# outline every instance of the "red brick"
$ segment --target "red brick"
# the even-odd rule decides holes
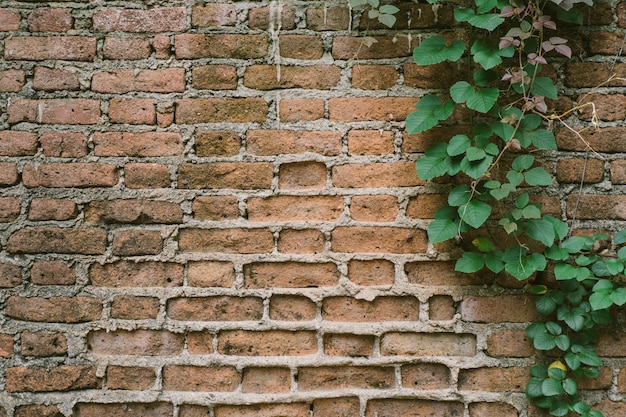
[[[31,132],[5,130],[0,132],[0,155],[5,156],[22,156],[35,155],[38,146],[37,135]]]
[[[256,393],[260,394],[277,393],[289,393],[291,384],[291,373],[289,368],[276,367],[270,368],[245,368],[242,377],[242,393]]]
[[[5,70],[0,72],[0,92],[19,92],[25,84],[25,75],[23,71],[17,70]]]
[[[492,356],[517,357],[527,357],[531,356],[535,353],[532,343],[527,337],[524,330],[505,330],[507,329],[490,334],[487,339],[487,347],[486,352]]]
[[[339,67],[332,65],[320,64],[316,65],[299,67],[282,65],[278,67],[274,65],[252,65],[246,68],[243,82],[246,87],[259,90],[290,89],[317,89],[326,90],[336,86],[339,82],[341,70]]]
[[[425,66],[421,66],[414,64],[407,64],[403,65],[404,83],[406,86],[418,88],[435,88],[437,89],[448,88],[463,76],[462,68],[457,63],[447,62],[438,64]]]
[[[246,321],[261,320],[263,313],[263,301],[261,298],[251,297],[211,296],[211,297],[176,298],[168,300],[167,310],[167,314],[170,319],[185,321]]]
[[[377,297],[371,301],[339,296],[325,298],[322,303],[322,316],[324,320],[346,322],[367,322],[390,321],[414,321],[418,320],[419,314],[419,302],[416,297],[404,296],[381,296]]]
[[[49,124],[61,124],[82,125],[98,123],[101,114],[100,109],[100,101],[89,99],[47,99],[41,100],[17,99],[10,102],[7,110],[9,123],[27,122]]]
[[[455,303],[452,297],[445,295],[433,295],[429,300],[429,320],[452,320],[456,312]]]
[[[622,348],[626,342],[626,332],[616,331],[617,332],[604,333],[600,334],[598,340],[596,347],[597,354],[602,357],[626,357],[626,351]]]
[[[8,392],[42,392],[63,391],[93,389],[101,387],[101,381],[97,378],[95,366],[78,366],[63,365],[46,369],[42,368],[38,369],[21,367],[8,368],[6,371],[6,388]]]
[[[336,131],[295,131],[289,130],[249,130],[246,135],[247,143],[247,151],[254,155],[259,155],[263,156],[267,155],[290,154],[316,153],[324,155],[338,155],[341,151],[341,133]]]
[[[167,68],[151,70],[149,69],[135,70],[128,70],[124,69],[116,70],[103,71],[95,73],[92,78],[91,89],[96,92],[109,93],[125,93],[133,91],[162,93],[177,92],[183,92],[185,89],[185,72],[184,68]]]
[[[592,112],[594,107],[598,119],[605,121],[620,121],[626,118],[626,95],[616,94],[607,95],[596,93],[590,93],[579,98],[578,105],[589,103],[593,103],[593,109],[591,105],[584,106],[579,112],[580,112],[579,118],[587,120],[592,119]]]
[[[332,356],[366,357],[373,355],[374,336],[368,335],[340,334],[325,334],[323,339],[324,347],[324,354]]]
[[[295,356],[312,355],[317,353],[317,346],[316,333],[313,331],[295,331],[281,330],[259,331],[233,330],[221,331],[218,337],[218,352],[226,355],[247,356]]]
[[[129,163],[124,166],[125,175],[124,176],[125,185],[129,188],[168,188],[170,185],[170,173],[167,165],[155,163]]]
[[[492,403],[482,402],[480,403],[471,403],[469,406],[470,417],[518,417],[518,410],[513,406],[509,404],[503,403]]]
[[[278,403],[264,404],[242,405],[219,405],[215,407],[215,417],[279,417],[283,416],[296,417],[310,417],[310,408],[309,404],[300,402],[301,403]]]
[[[0,288],[12,288],[21,284],[22,282],[22,272],[21,268],[17,265],[6,263],[2,262],[4,263],[0,263]]]
[[[458,383],[458,390],[488,391],[493,392],[504,392],[508,393],[515,392],[524,392],[526,383],[529,378],[529,369],[520,367],[502,368],[504,367],[493,367],[491,368],[461,369],[459,372]]]
[[[348,266],[348,277],[355,285],[390,285],[394,283],[395,276],[394,265],[392,262],[380,259],[372,260],[360,260],[354,259],[349,261]]]
[[[231,188],[242,189],[266,189],[270,187],[273,177],[273,164],[269,162],[213,162],[215,163],[195,164],[180,164],[179,169],[178,188],[195,189]]]
[[[38,166],[26,165],[23,170],[23,182],[26,187],[49,187],[53,188],[64,187],[82,188],[85,187],[110,187],[116,185],[118,181],[118,174],[115,166],[103,163],[68,163],[64,164],[43,164]]]
[[[324,50],[323,42],[321,37],[313,35],[286,35],[279,35],[279,48],[281,57],[303,60],[310,60],[319,59],[322,57]]]
[[[185,30],[187,26],[185,9],[181,7],[165,7],[161,8],[154,8],[145,10],[141,9],[109,9],[96,12],[93,16],[93,30],[97,32],[113,32],[117,31],[138,33],[147,32],[155,33],[164,32],[173,32]]]
[[[89,151],[88,146],[88,139],[83,133],[77,132],[65,132],[49,131],[42,134],[40,141],[42,145],[44,155],[48,157],[77,158],[83,157],[87,155]]]
[[[348,152],[352,155],[381,155],[392,154],[394,151],[394,137],[393,132],[378,130],[351,130],[348,134]]]
[[[587,377],[583,377],[577,380],[579,390],[608,390],[612,387],[613,373],[613,369],[606,367],[600,367],[600,375],[596,378]]]
[[[258,198],[254,197],[249,200],[247,205],[248,215],[248,220],[252,222],[291,221],[336,221],[341,215],[343,211],[343,199],[339,196],[274,196],[266,198]]]
[[[174,365],[166,365],[163,370],[163,389],[167,391],[183,391],[206,392],[225,392],[234,391],[238,386],[240,382],[240,376],[235,367],[229,366],[210,366],[204,367],[196,366]]]
[[[230,122],[234,123],[257,122],[265,122],[268,110],[268,104],[263,98],[251,97],[246,98],[201,98],[181,99],[176,101],[176,122],[182,124],[213,123]]]
[[[409,42],[408,37],[399,35],[400,36],[371,36],[366,38],[359,36],[337,36],[333,38],[332,51],[333,58],[339,60],[368,59],[382,59],[406,57],[412,55],[412,47]]]
[[[41,67],[37,66],[34,71],[33,88],[36,90],[52,91],[61,90],[79,90],[80,88],[79,75],[69,70],[53,68]]]
[[[617,160],[611,162],[610,169],[610,179],[613,184],[626,184],[626,160]]]
[[[335,228],[331,236],[331,247],[333,251],[355,253],[359,252],[372,253],[425,253],[427,246],[427,239],[425,231],[418,229],[414,229],[394,227],[388,227],[346,226]]]
[[[306,15],[307,28],[311,30],[318,31],[341,30],[346,30],[349,28],[351,19],[350,10],[346,7],[326,6],[323,8],[307,8]]]
[[[227,65],[208,65],[204,66],[199,66],[192,68],[192,81],[193,87],[197,89],[218,90],[233,90],[237,88],[238,78],[235,66]]]
[[[391,389],[395,387],[395,373],[393,367],[350,366],[337,366],[335,367],[325,366],[323,367],[302,367],[298,369],[298,388],[303,391],[320,390],[328,391],[346,389]]]
[[[39,261],[35,261],[30,271],[30,277],[31,283],[38,285],[73,285],[76,281],[75,271],[73,267],[62,261],[49,261],[41,260]]]
[[[306,253],[320,253],[324,251],[325,245],[325,240],[324,235],[321,231],[312,229],[305,229],[301,230],[295,229],[284,229],[280,231],[277,245],[279,252],[288,253],[297,253],[301,254]]]
[[[154,255],[160,253],[163,247],[163,240],[159,231],[147,230],[124,230],[113,233],[112,252],[115,255],[123,256]]]
[[[168,59],[172,55],[171,44],[170,36],[166,35],[156,35],[153,39],[152,46],[155,52],[155,59]]]
[[[597,183],[602,181],[604,177],[604,162],[600,160],[592,158],[587,159],[587,160],[579,158],[565,158],[557,160],[556,173],[557,181],[560,183],[580,183],[582,179],[586,183]],[[584,171],[584,179],[582,177]]]
[[[410,153],[420,152],[424,152],[434,143],[444,141],[448,141],[450,137],[459,134],[469,134],[469,127],[465,125],[447,125],[443,126],[435,127],[427,131],[416,134],[410,135],[405,132],[403,136],[402,151]]]
[[[115,288],[132,287],[172,287],[181,286],[183,282],[183,275],[184,265],[171,262],[149,261],[140,262],[128,261],[117,261],[119,262],[109,263],[103,265],[97,264],[93,264],[89,270],[89,278],[92,285],[99,287],[111,287]]]
[[[304,296],[290,295],[273,295],[270,300],[269,315],[271,320],[286,321],[307,321],[314,320],[316,316],[317,306],[312,300]]]
[[[399,78],[399,75],[397,71],[393,66],[379,65],[355,65],[352,69],[352,87],[365,90],[384,90],[392,88],[397,82]]]
[[[105,59],[122,60],[136,60],[145,59],[149,57],[151,53],[151,49],[149,41],[147,39],[139,38],[106,37],[103,46],[103,55]]]
[[[410,364],[402,366],[401,371],[402,387],[420,390],[425,390],[446,389],[451,388],[451,373],[449,368],[445,365],[434,363],[421,363],[417,364]]]
[[[444,333],[393,333],[387,333],[382,337],[380,350],[382,355],[418,356],[437,356],[452,357],[456,356],[469,357],[476,355],[476,336],[472,334]]]
[[[51,220],[62,221],[76,218],[78,212],[76,203],[74,201],[63,199],[39,198],[33,198],[30,207],[28,215],[28,219],[34,221],[40,221]]]
[[[94,61],[96,57],[96,52],[97,38],[93,37],[73,36],[33,37],[21,37],[19,36],[6,39],[4,53],[4,58],[8,60],[25,60],[36,61],[53,60],[76,61]]]
[[[283,122],[293,122],[317,120],[324,117],[324,100],[320,98],[305,98],[303,99],[297,98],[291,99],[283,99],[279,101],[279,107],[278,111],[279,115],[279,120]]]
[[[448,416],[453,417],[462,416],[464,411],[464,404],[460,402],[443,401],[439,400],[407,399],[372,399],[367,401],[365,417],[415,417]]]
[[[158,298],[153,297],[133,296],[118,296],[113,299],[111,306],[111,317],[119,319],[139,320],[146,319],[156,319],[159,311],[159,306],[160,304]]]
[[[2,8],[0,11],[0,31],[4,32],[11,31],[15,31],[19,30],[20,23],[21,19],[20,13],[14,10],[7,8]]]
[[[19,181],[19,175],[17,169],[17,165],[12,162],[0,162],[0,186],[4,187],[14,185]]]
[[[371,97],[359,97],[355,98],[331,98],[329,101],[329,120],[339,122],[380,121],[403,121],[409,113],[413,111],[417,100],[411,97],[383,97],[379,98]]]
[[[156,124],[156,116],[155,99],[115,98],[114,98],[109,103],[109,118],[112,123],[137,124]]]
[[[340,274],[335,263],[276,262],[258,262],[244,265],[244,280],[246,288],[299,288],[322,287],[336,286],[339,282]]]
[[[12,335],[8,334],[4,334],[0,333],[0,358],[9,358],[13,355],[14,345],[14,339]],[[6,417],[6,415],[3,416],[2,411],[3,411],[0,407],[0,416]]]
[[[132,331],[122,330],[111,331],[97,330],[89,333],[87,340],[89,351],[94,354],[109,355],[134,355],[157,356],[173,356],[182,353],[184,342],[184,335],[165,331],[151,330],[136,330]]]
[[[129,366],[119,366],[111,365],[107,367],[106,376],[106,388],[112,390],[146,390],[152,387],[156,381],[156,373],[155,369],[151,367]]]
[[[218,131],[197,131],[195,137],[195,145],[196,155],[200,157],[221,156],[233,156],[238,154],[241,148],[241,143],[239,135],[235,132],[231,131],[216,130]]]
[[[570,219],[575,215],[577,219],[611,219],[622,220],[626,219],[626,196],[622,195],[583,194],[581,195],[576,194],[568,196],[567,203],[567,214]]]
[[[188,285],[198,287],[230,287],[234,284],[235,278],[235,271],[232,263],[219,261],[198,261],[189,263],[187,273]]]
[[[74,20],[71,14],[71,9],[67,8],[42,8],[35,10],[29,14],[27,19],[28,27],[30,32],[66,32],[72,29]]]
[[[626,403],[621,401],[617,402],[613,402],[607,399],[597,405],[592,408],[599,411],[605,416],[618,416],[626,414]]]
[[[235,26],[237,19],[237,17],[235,5],[223,3],[211,3],[207,4],[197,4],[192,7],[192,25],[196,27]]]
[[[409,263],[405,264],[405,270],[407,277],[409,283],[426,286],[455,286],[478,285],[483,285],[491,283],[494,279],[493,275],[486,274],[482,272],[475,274],[471,274],[459,273],[454,271],[454,262],[428,261]]]
[[[85,211],[85,222],[93,224],[108,224],[113,223],[136,224],[152,224],[161,223],[168,224],[181,223],[183,214],[179,204],[162,201],[138,200],[96,200],[89,203]]]
[[[15,231],[8,239],[7,250],[11,253],[60,253],[94,255],[103,254],[106,249],[106,231],[98,229],[71,229],[47,227],[45,228],[26,228]]]
[[[175,36],[174,43],[177,59],[217,58],[244,59],[249,59],[264,58],[268,52],[269,42],[266,35],[258,34],[181,34]]]
[[[91,417],[96,416],[119,417],[170,417],[173,413],[173,405],[169,403],[159,402],[152,402],[148,404],[136,403],[113,403],[109,404],[87,403],[77,403],[74,407],[73,415],[76,417]]]
[[[56,405],[23,405],[16,408],[14,416],[17,417],[62,417],[64,416]]]
[[[622,393],[626,392],[626,368],[624,368],[619,371],[618,378],[618,389],[620,393]]]
[[[183,252],[206,252],[229,253],[243,254],[260,253],[270,253],[274,248],[274,239],[271,231],[267,229],[183,229],[179,231],[178,240],[179,250]]]
[[[432,219],[437,210],[447,204],[447,194],[420,194],[410,198],[406,210],[406,217]]]
[[[21,354],[25,356],[46,357],[67,355],[67,340],[64,334],[60,333],[36,332],[25,331],[21,335]]]
[[[279,188],[287,190],[310,189],[320,189],[326,186],[327,172],[326,166],[323,162],[308,161],[303,162],[298,162],[281,164],[279,171]]]
[[[400,187],[411,187],[423,184],[423,181],[419,179],[415,171],[415,162],[388,162],[386,163],[348,164],[335,166],[332,170],[332,179],[333,183],[336,187],[347,188],[377,188]]]
[[[237,219],[239,215],[238,208],[238,202],[236,196],[197,196],[192,203],[192,209],[195,219],[216,221]]]
[[[15,220],[19,217],[21,209],[20,206],[20,200],[16,197],[0,197],[0,222],[11,222]]]
[[[188,334],[187,347],[188,352],[193,355],[198,355],[209,354],[213,353],[213,345],[214,335],[206,332],[207,331],[200,331],[198,332],[191,332]]]
[[[354,220],[368,222],[391,222],[395,220],[398,214],[398,204],[397,197],[389,195],[361,195],[357,196],[353,196],[350,205],[350,215]]]
[[[596,87],[602,81],[604,86],[624,86],[626,83],[623,79],[626,74],[626,65],[622,64],[614,64],[607,62],[571,62],[566,65],[565,70],[565,84],[571,87]],[[617,77],[615,79],[608,81],[614,73]]]
[[[250,9],[248,17],[248,22],[250,29],[268,30],[269,29],[277,30],[279,27],[283,30],[288,30],[295,29],[296,25],[295,18],[295,8],[291,6],[279,6],[273,9],[267,7],[259,7]]]
[[[626,5],[624,2],[620,2],[617,6],[616,8],[616,12],[618,19],[618,26],[622,28],[626,27]]]
[[[466,321],[473,322],[501,323],[504,322],[524,322],[539,321],[541,318],[535,308],[534,300],[530,298],[503,295],[496,298],[485,296],[465,296],[461,305],[462,319]]]
[[[12,296],[8,298],[6,305],[6,312],[7,316],[20,320],[29,321],[34,321],[50,323],[78,323],[92,321],[100,319],[102,308],[102,301],[91,297],[77,296],[70,297],[60,296],[47,298],[37,297],[26,297]]]
[[[561,129],[557,131],[556,137],[558,146],[560,150],[582,151],[586,150],[586,142],[590,145],[593,150],[597,152],[626,152],[626,143],[621,140],[626,133],[626,128],[622,127],[607,127],[598,129],[588,129],[580,134],[584,140],[584,142],[568,129]]]
[[[611,32],[599,31],[597,32],[593,32],[589,34],[589,38],[587,50],[590,53],[595,54],[616,55],[620,53],[622,41],[622,37],[620,32]],[[607,79],[596,79],[593,85],[594,87]]]

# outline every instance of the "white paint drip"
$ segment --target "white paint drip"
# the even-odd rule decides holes
[[[434,18],[434,22],[437,23],[438,23],[439,18],[438,14],[442,4],[436,3],[432,5],[432,7]]]
[[[279,39],[279,33],[282,27],[282,4],[280,0],[270,2],[269,11],[269,30],[272,43],[272,58],[276,67],[277,79],[279,84],[281,80],[281,69],[280,67],[281,63]]]

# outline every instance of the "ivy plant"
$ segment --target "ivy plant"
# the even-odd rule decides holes
[[[430,94],[421,97],[406,120],[407,132],[416,134],[439,126],[469,121],[465,132],[453,135],[446,141],[432,144],[416,162],[417,175],[424,180],[448,179],[451,184],[446,204],[437,211],[427,230],[431,244],[455,239],[465,249],[454,265],[457,272],[472,273],[486,269],[496,274],[506,273],[521,281],[532,281],[539,274],[552,277],[551,284],[529,285],[538,311],[547,320],[530,324],[526,332],[537,350],[546,352],[552,363],[533,366],[526,390],[527,397],[554,416],[577,415],[584,417],[602,417],[602,413],[593,409],[579,396],[577,378],[599,376],[601,361],[594,348],[598,325],[611,323],[610,307],[626,304],[626,289],[622,285],[626,260],[626,231],[620,231],[611,238],[607,235],[575,236],[565,220],[543,213],[541,205],[531,198],[540,188],[552,185],[553,179],[537,157],[544,152],[558,149],[551,125],[564,119],[551,109],[558,98],[557,86],[544,68],[553,57],[571,59],[572,52],[566,39],[560,36],[557,23],[582,23],[582,14],[575,3],[593,4],[591,0],[475,0],[453,11],[455,20],[468,28],[469,41],[436,35],[423,39],[412,55],[419,66],[436,65],[447,61],[464,63],[470,72],[440,95]],[[380,6],[377,0],[350,0],[353,6],[369,4],[369,16],[391,27],[397,10],[392,6]]]

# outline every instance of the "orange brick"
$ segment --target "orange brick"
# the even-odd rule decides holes
[[[328,391],[346,389],[391,389],[395,387],[395,373],[392,367],[345,366],[338,366],[334,367],[326,366],[321,367],[302,367],[298,369],[298,388],[303,391],[320,390]]]
[[[184,297],[169,299],[167,305],[167,313],[168,317],[174,320],[189,321],[246,321],[261,320],[263,313],[263,299],[255,297],[208,296],[210,297]]]
[[[504,367],[495,367],[491,368],[461,369],[459,372],[459,378],[458,386],[459,390],[489,391],[492,392],[523,392],[529,377],[529,369],[520,367],[502,368]]]
[[[354,259],[349,261],[348,266],[348,277],[355,285],[390,285],[394,283],[395,279],[395,269],[394,264],[390,261],[381,259],[373,260],[360,260]]]
[[[288,295],[273,295],[270,300],[269,315],[272,320],[285,321],[307,321],[314,320],[316,316],[317,306],[312,300],[304,296]]]
[[[340,217],[343,212],[343,199],[339,196],[271,196],[273,197],[261,198],[253,197],[248,202],[248,220],[252,222],[293,221],[335,221]]]
[[[472,334],[442,333],[400,333],[393,332],[384,334],[381,340],[381,354],[386,355],[419,356],[439,356],[450,357],[452,356],[471,357],[476,354],[476,336]]]
[[[426,232],[420,229],[408,229],[396,227],[377,227],[356,226],[352,227],[338,227],[333,230],[331,237],[331,247],[333,251],[353,253],[361,252],[366,253],[422,253],[426,251],[427,245],[427,241]]]
[[[106,370],[107,388],[113,390],[147,390],[155,384],[156,380],[156,372],[154,368],[150,367],[128,366],[121,366],[109,365]]]
[[[238,371],[233,366],[210,366],[166,365],[163,369],[163,389],[167,391],[219,392],[225,392],[234,391],[238,386],[240,382],[240,376]]]
[[[242,377],[242,393],[256,393],[260,394],[277,393],[289,393],[291,384],[291,373],[289,368],[276,367],[270,368],[253,367],[244,369]]]
[[[333,167],[332,172],[332,181],[334,186],[344,188],[378,188],[401,187],[414,187],[425,183],[417,177],[414,162],[401,162],[381,163],[373,162],[375,163],[357,164],[359,163],[340,165]]]
[[[368,335],[340,334],[325,334],[323,339],[324,343],[324,354],[332,356],[366,357],[373,355],[374,336]]]
[[[397,197],[389,195],[359,195],[354,197],[353,195],[350,206],[350,215],[354,220],[368,222],[391,222],[395,220],[398,214],[398,204]]]
[[[357,298],[337,296],[325,298],[322,303],[322,316],[324,320],[346,322],[367,322],[390,321],[416,321],[419,317],[419,302],[415,297],[407,296],[380,296],[371,301],[356,299]]]
[[[316,354],[318,350],[317,345],[316,333],[313,331],[293,331],[281,330],[259,331],[233,330],[227,330],[219,333],[218,338],[218,351],[223,354],[227,355],[246,356],[299,356]]]
[[[283,99],[279,101],[279,119],[283,122],[293,122],[317,120],[324,117],[324,100],[320,98],[306,98],[302,99],[296,98],[291,99]]]
[[[325,164],[321,162],[309,161],[304,162],[284,163],[280,165],[279,172],[279,188],[287,190],[310,189],[320,189],[326,187],[327,175],[327,169]]]
[[[339,281],[340,275],[336,264],[332,263],[278,262],[260,262],[244,265],[244,280],[246,288],[271,288],[275,287],[290,288],[298,288],[321,287],[336,286]]]
[[[309,152],[325,155],[338,155],[341,151],[341,133],[336,131],[309,131],[287,130],[249,130],[246,135],[247,143],[247,151],[252,154],[261,156],[285,154],[300,154]]]
[[[351,155],[379,155],[392,154],[394,151],[394,137],[393,132],[377,130],[351,130],[348,134],[348,150]]]
[[[401,370],[402,386],[408,388],[422,390],[447,389],[451,387],[451,373],[449,368],[443,364],[431,363],[421,363],[419,364],[411,364],[402,366]]]
[[[277,245],[279,252],[290,253],[318,253],[323,252],[325,245],[325,240],[324,235],[321,231],[313,229],[305,229],[301,230],[295,229],[284,229],[280,231]]]
[[[329,101],[329,120],[337,122],[383,121],[403,121],[409,113],[413,111],[417,100],[411,97],[384,97],[380,98],[364,97],[356,98],[331,98]]]
[[[187,273],[188,277],[188,284],[192,286],[201,287],[230,287],[234,284],[235,274],[233,264],[229,262],[213,261],[197,261],[188,263],[188,269]]]

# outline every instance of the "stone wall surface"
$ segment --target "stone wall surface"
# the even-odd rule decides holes
[[[453,125],[415,136],[404,133],[404,120],[422,94],[443,89],[464,75],[464,67],[448,64],[423,69],[411,63],[412,50],[423,36],[437,32],[462,37],[464,29],[452,21],[453,4],[403,3],[395,30],[388,30],[338,1],[252,1],[202,2],[194,0],[74,1],[0,1],[0,283],[0,416],[261,417],[534,417],[543,415],[527,403],[523,388],[536,357],[523,329],[538,316],[523,284],[502,274],[459,275],[453,271],[454,246],[428,244],[425,227],[445,197],[446,184],[424,185],[413,166],[429,144],[463,128],[462,113]],[[557,131],[560,152],[544,153],[542,161],[556,177],[553,186],[535,197],[554,215],[574,221],[576,229],[613,231],[626,225],[626,104],[624,47],[626,4],[615,1],[585,9],[586,25],[568,29],[576,56],[570,60],[556,58],[552,73],[561,89],[557,109],[592,100],[600,128],[591,128],[591,112],[573,112],[567,122],[575,128],[588,127],[582,135],[595,152],[564,128]],[[619,313],[617,325],[601,336],[598,351],[606,358],[600,379],[585,382],[586,395],[609,417],[626,415],[626,321]],[[596,88],[614,72],[619,76]]]

